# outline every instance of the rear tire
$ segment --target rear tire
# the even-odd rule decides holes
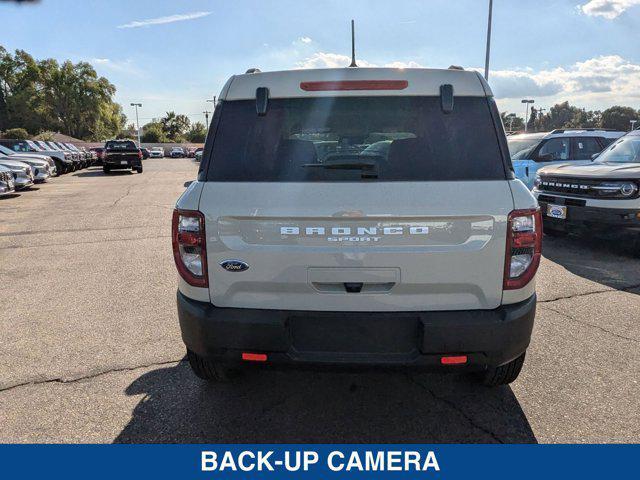
[[[143,168],[141,165],[140,167],[136,167],[135,170],[137,173],[142,174],[143,172]]]
[[[484,385],[493,387],[502,385],[506,385],[515,381],[519,374],[524,363],[526,352],[520,356],[508,363],[497,367],[491,368],[485,372],[482,378]]]
[[[187,355],[190,366],[195,375],[202,379],[212,382],[229,382],[229,370],[221,365],[198,355],[190,350],[187,350]]]

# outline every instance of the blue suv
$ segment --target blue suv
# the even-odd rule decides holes
[[[575,162],[576,164],[583,163],[588,163],[607,146],[627,132],[599,129],[560,129],[550,132],[512,135],[507,138],[512,162],[516,177],[522,181],[528,188],[532,190],[537,171],[542,167],[556,163]]]

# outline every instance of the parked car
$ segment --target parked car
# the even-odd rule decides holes
[[[139,173],[143,173],[142,158],[142,153],[135,143],[130,140],[112,140],[105,143],[105,154],[103,160],[103,169],[104,173],[108,173],[113,170],[120,169],[130,169]]]
[[[41,148],[46,149],[50,151],[55,151],[61,154],[66,156],[72,160],[73,164],[72,171],[76,171],[82,168],[82,163],[79,156],[75,153],[64,150],[58,146],[53,142],[39,141],[35,141]]]
[[[88,160],[84,154],[77,149],[73,149],[68,146],[62,142],[50,142],[59,148],[63,151],[71,153],[74,157],[78,159],[80,165],[79,166],[80,169],[86,168],[88,165]]]
[[[11,194],[15,192],[14,178],[13,173],[9,168],[0,165],[0,196]]]
[[[203,154],[204,149],[202,148],[197,148],[194,154],[194,158],[196,162],[201,162]]]
[[[146,148],[142,148],[140,149],[142,153],[143,159],[148,159],[150,157],[150,153],[148,149]]]
[[[429,366],[451,372],[476,371],[488,386],[511,383],[521,371],[532,330],[536,307],[535,278],[541,254],[541,217],[535,198],[522,182],[512,178],[504,130],[489,86],[478,72],[448,69],[339,68],[235,75],[219,96],[224,103],[196,181],[192,182],[177,202],[172,224],[173,255],[180,278],[177,297],[179,324],[194,374],[209,380],[223,379],[227,369],[256,362],[261,364]],[[372,143],[390,139],[388,152],[360,154]],[[335,149],[320,156],[315,142],[335,142]]]
[[[510,135],[507,139],[514,169],[517,178],[521,180],[531,189],[538,169],[547,165],[571,161],[577,164],[590,162],[593,155],[598,153],[611,143],[622,136],[626,132],[609,130],[587,128],[589,129],[558,129],[551,132],[541,133]]]
[[[185,156],[185,152],[183,148],[181,147],[173,147],[170,152],[171,159],[172,158],[182,158]]]
[[[96,157],[96,160],[94,161],[94,165],[99,166],[101,166],[103,161],[104,153],[104,147],[91,147],[89,150],[95,153]]]
[[[150,158],[163,158],[164,156],[164,148],[162,147],[153,147],[149,150],[150,156]]]
[[[74,164],[71,156],[59,151],[48,148],[42,148],[40,145],[33,141],[27,140],[5,139],[0,139],[0,145],[4,146],[17,153],[32,153],[49,156],[54,160],[58,174],[64,174],[74,170]]]
[[[71,152],[78,153],[84,161],[84,168],[88,168],[92,164],[93,158],[92,154],[85,150],[86,149],[79,148],[75,145],[71,143],[63,143],[62,145],[66,146]]]
[[[38,160],[46,162],[49,166],[49,172],[51,176],[57,176],[58,174],[57,167],[55,162],[51,156],[34,153],[21,153],[15,152],[8,148],[0,144],[0,156],[6,156],[12,159],[20,161],[31,160]]]
[[[544,232],[550,235],[562,235],[568,233],[585,233],[591,236],[598,236],[629,241],[635,247],[635,251],[640,255],[640,131],[635,130],[616,141],[595,158],[593,162],[587,165],[575,165],[568,162],[545,167],[539,170],[533,193],[538,200],[544,217]]]
[[[17,190],[27,188],[34,184],[34,176],[32,167],[26,163],[15,160],[11,160],[6,157],[0,159],[0,165],[4,166],[12,171],[14,178],[14,185]]]
[[[51,176],[51,168],[48,162],[44,160],[35,158],[16,158],[0,153],[0,163],[2,163],[6,166],[8,166],[7,162],[17,162],[14,164],[25,164],[31,166],[33,177],[33,181],[36,183],[41,183],[47,181]]]
[[[186,147],[186,154],[187,158],[194,158],[195,156],[196,148],[192,147],[188,147],[187,149]]]
[[[95,164],[97,160],[97,156],[96,152],[90,150],[85,147],[80,147],[80,149],[88,155],[90,159],[90,166],[96,165]]]

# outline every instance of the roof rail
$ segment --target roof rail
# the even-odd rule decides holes
[[[568,131],[617,131],[619,130],[608,128],[589,128],[571,127],[573,128],[555,129],[549,133],[552,134],[559,134],[564,133]]]
[[[246,70],[245,74],[248,74],[261,73],[261,70],[258,68],[257,68],[253,67],[255,68],[250,68],[247,70]]]

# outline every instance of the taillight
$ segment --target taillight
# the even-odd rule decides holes
[[[172,239],[174,258],[179,274],[189,285],[200,287],[208,287],[208,278],[206,258],[205,220],[203,214],[197,211],[175,209],[173,213],[172,226]]]
[[[503,289],[508,290],[523,288],[530,282],[535,274],[539,265],[541,253],[542,231],[542,219],[540,209],[519,210],[512,211],[508,216],[507,229],[507,238]]]

